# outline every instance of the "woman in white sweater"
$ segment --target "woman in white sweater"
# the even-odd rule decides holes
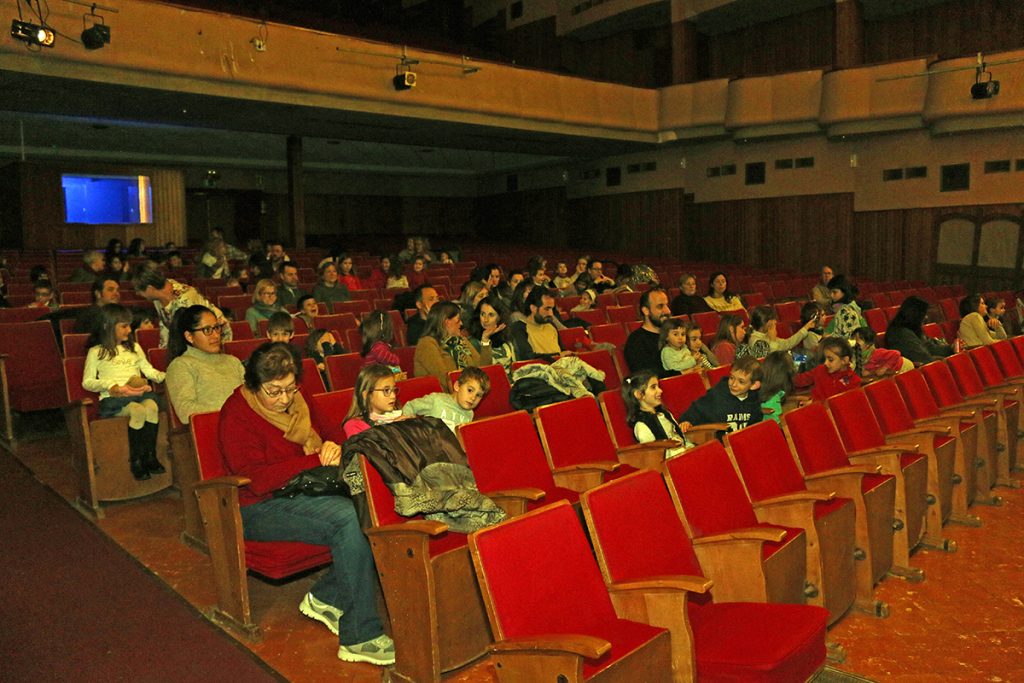
[[[163,382],[165,374],[150,365],[131,328],[132,315],[128,309],[117,304],[108,304],[101,309],[101,326],[98,332],[99,343],[89,348],[84,368],[82,383],[84,389],[99,394],[99,414],[101,418],[124,416],[129,417],[129,433],[130,469],[136,480],[149,479],[151,474],[163,474],[165,470],[156,457],[156,447],[159,418],[159,408],[151,386],[147,380]]]

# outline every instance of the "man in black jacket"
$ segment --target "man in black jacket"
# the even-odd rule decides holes
[[[623,350],[625,359],[631,374],[646,370],[657,373],[661,378],[679,373],[665,370],[662,365],[659,346],[660,327],[671,315],[667,294],[661,287],[644,291],[639,301],[639,307],[643,320],[643,325],[630,334]]]

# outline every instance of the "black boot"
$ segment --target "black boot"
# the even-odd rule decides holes
[[[156,455],[159,424],[155,423],[146,422],[141,431],[140,439],[143,444],[143,464],[150,474],[163,474],[167,471],[159,461]]]
[[[150,479],[149,471],[143,463],[144,448],[143,444],[144,436],[141,429],[137,429],[139,430],[128,428],[128,435],[130,458],[130,466],[131,472],[134,478],[141,481]]]

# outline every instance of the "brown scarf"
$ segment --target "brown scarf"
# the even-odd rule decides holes
[[[300,392],[296,392],[287,411],[283,413],[269,410],[263,405],[259,397],[247,387],[242,386],[242,394],[250,408],[258,415],[282,431],[286,440],[303,446],[304,454],[309,455],[318,452],[322,446],[322,440],[312,426],[309,408]]]

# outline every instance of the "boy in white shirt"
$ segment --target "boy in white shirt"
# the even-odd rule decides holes
[[[408,401],[403,407],[402,413],[407,416],[428,416],[441,419],[454,433],[458,425],[473,421],[473,411],[490,390],[490,379],[482,369],[474,367],[467,367],[462,372],[458,380],[454,382],[451,394],[437,392]]]

